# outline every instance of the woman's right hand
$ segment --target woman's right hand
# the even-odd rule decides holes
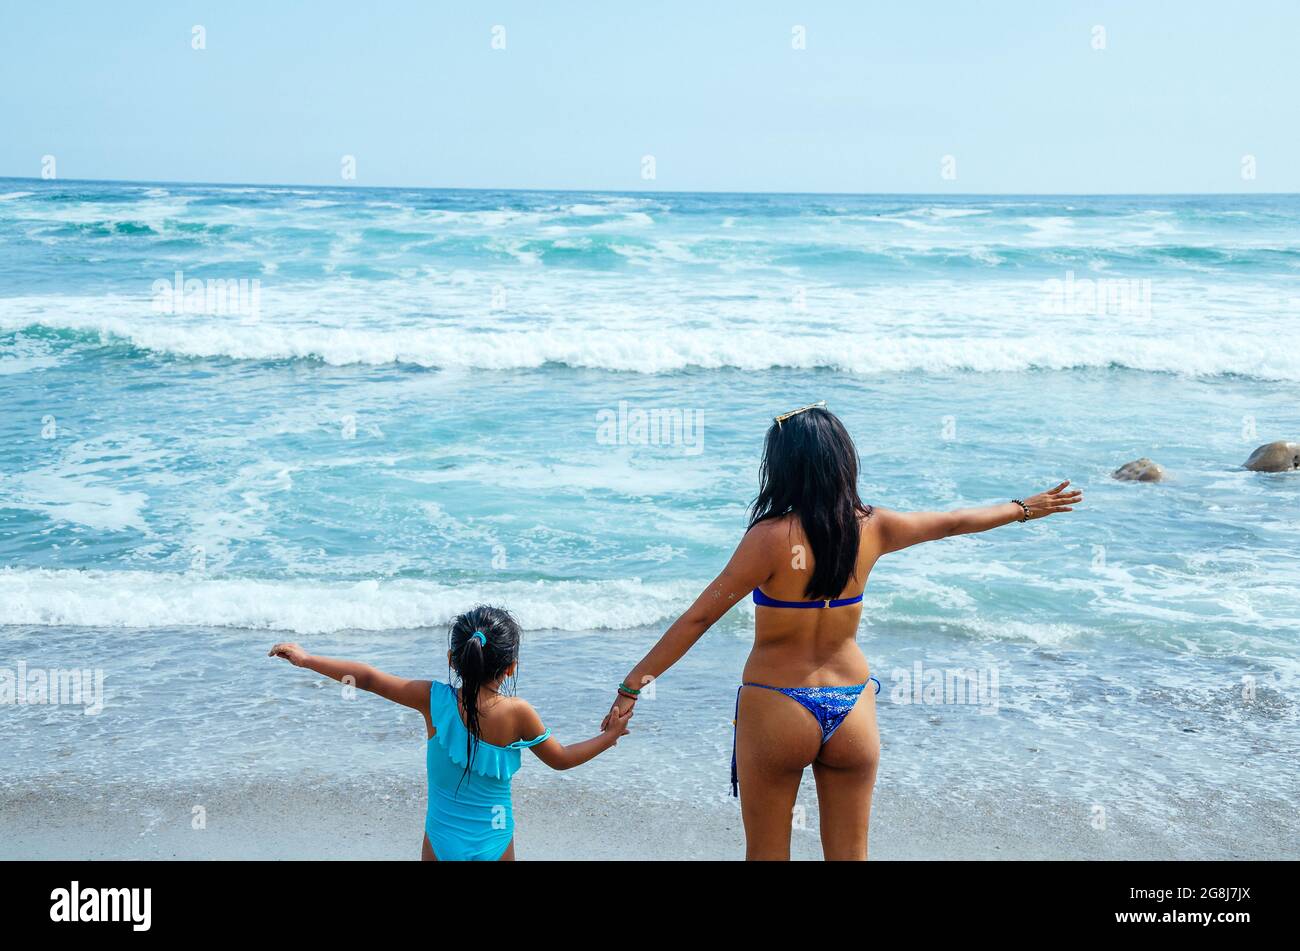
[[[618,718],[630,719],[636,700],[619,693],[613,705],[602,721],[601,726],[602,733],[607,730],[613,719]]]
[[[629,733],[628,725],[633,715],[633,709],[629,706],[625,711],[619,711],[617,705],[606,717],[602,725],[602,734],[609,738],[611,746],[616,745],[619,738]]]

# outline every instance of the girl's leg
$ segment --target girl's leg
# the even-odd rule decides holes
[[[880,752],[874,693],[869,686],[854,708],[821,751],[812,768],[817,786],[823,854],[826,860],[863,860],[867,858],[870,806]]]
[[[438,861],[429,841],[426,833],[423,838],[422,853],[422,861]],[[498,860],[501,861],[515,861],[514,843],[512,839],[508,847]]]
[[[818,755],[821,731],[814,718],[795,701],[775,691],[749,687],[742,688],[737,719],[736,749],[739,786],[748,860],[789,860],[792,814],[803,769]]]

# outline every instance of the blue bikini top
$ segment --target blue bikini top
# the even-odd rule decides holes
[[[755,588],[752,593],[754,603],[758,605],[782,608],[810,609],[815,608],[832,608],[856,604],[863,601],[863,594],[854,597],[841,599],[830,599],[807,601],[788,601],[771,598],[762,592],[760,588]]]
[[[863,593],[851,598],[814,600],[810,601],[786,601],[772,598],[766,595],[760,588],[756,587],[752,593],[753,600],[756,605],[781,608],[803,609],[832,608],[846,606],[863,602]],[[866,505],[865,514],[869,519],[874,513],[874,506]]]

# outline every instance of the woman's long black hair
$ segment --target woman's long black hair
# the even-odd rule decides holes
[[[456,617],[451,624],[449,634],[450,665],[459,677],[460,697],[467,734],[467,763],[462,781],[468,776],[481,735],[480,714],[478,700],[480,688],[499,679],[518,658],[521,630],[515,618],[505,609],[480,605]],[[474,636],[475,632],[483,634],[483,640]]]
[[[816,600],[837,598],[855,574],[861,533],[860,518],[872,510],[862,502],[857,491],[858,457],[855,445],[841,421],[826,409],[817,407],[772,424],[766,436],[760,474],[760,490],[751,507],[749,528],[765,520],[794,513],[799,519],[814,559],[813,571],[805,587],[805,598]]]

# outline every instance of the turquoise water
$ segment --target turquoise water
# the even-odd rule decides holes
[[[1066,517],[921,547],[883,560],[871,579],[860,640],[882,680],[883,791],[922,792],[942,779],[1009,796],[1053,796],[1155,816],[1211,791],[1233,808],[1295,808],[1299,478],[1239,469],[1256,444],[1300,437],[1294,361],[1300,339],[1300,200],[1292,197],[956,197],[607,194],[147,185],[3,180],[0,187],[0,637],[9,666],[102,668],[106,708],[93,718],[66,707],[12,705],[0,713],[0,740],[17,762],[1,783],[154,782],[263,773],[419,775],[418,722],[372,702],[338,707],[337,690],[260,657],[275,638],[388,664],[412,675],[441,675],[445,621],[479,600],[508,605],[529,631],[520,690],[572,737],[595,728],[613,683],[723,564],[745,523],[763,430],[774,413],[825,398],[859,442],[864,499],[897,509],[956,507],[1028,494],[1068,477],[1087,490],[1086,506]],[[736,608],[661,685],[620,751],[562,781],[624,783],[664,796],[722,798],[733,694],[753,623],[749,606]],[[914,664],[997,674],[997,705],[902,703]],[[1144,454],[1171,471],[1166,485],[1115,483],[1109,471]],[[616,422],[621,413],[675,412],[658,442]],[[177,276],[206,283],[191,307],[158,289]],[[241,307],[205,295],[212,280],[247,281]]]

